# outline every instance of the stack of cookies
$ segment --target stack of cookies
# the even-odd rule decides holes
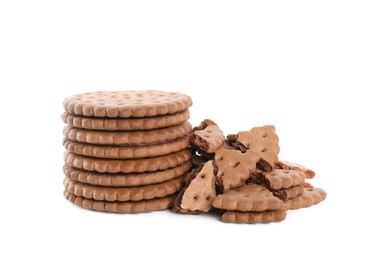
[[[188,213],[193,214],[210,211],[214,208],[222,214],[222,220],[226,222],[245,223],[259,223],[285,220],[288,210],[307,207],[317,204],[326,198],[326,192],[319,188],[315,188],[305,181],[315,176],[314,172],[300,165],[279,160],[278,155],[280,150],[278,137],[275,132],[275,127],[270,125],[261,127],[255,127],[248,131],[242,131],[235,135],[229,135],[225,138],[217,125],[211,120],[204,120],[201,125],[195,128],[191,137],[191,144],[197,152],[193,155],[192,160],[196,168],[186,177],[184,187],[177,197],[174,203],[173,211],[181,213]]]
[[[64,129],[65,162],[64,169],[65,178],[64,185],[64,194],[67,199],[80,206],[91,209],[114,212],[143,212],[166,209],[171,207],[176,195],[181,190],[184,176],[192,168],[191,157],[191,152],[188,148],[192,128],[189,122],[189,108],[192,104],[191,98],[183,94],[173,92],[151,91],[130,91],[108,92],[103,91],[76,95],[65,99],[64,104],[65,111],[61,118],[67,125]]]

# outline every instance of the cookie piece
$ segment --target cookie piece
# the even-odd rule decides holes
[[[273,169],[271,172],[267,172],[255,173],[257,183],[261,184],[271,189],[277,190],[279,189],[283,189],[302,184],[305,180],[305,175],[303,172],[292,170]]]
[[[251,174],[256,168],[256,163],[259,162],[260,158],[258,154],[249,150],[245,153],[235,150],[228,150],[222,148],[216,151],[213,163],[215,172],[217,179],[217,183],[220,189],[224,192],[234,188],[240,187],[249,178]]]
[[[123,131],[115,132],[101,131],[80,129],[68,126],[65,127],[63,132],[66,138],[70,140],[75,141],[92,144],[109,145],[141,145],[156,144],[171,141],[191,134],[192,128],[191,124],[189,122],[185,122],[185,123],[175,126],[160,129],[141,131]]]
[[[69,152],[65,152],[64,157],[65,162],[69,165],[76,168],[85,170],[90,171],[95,171],[101,173],[123,173],[144,172],[148,172],[152,171],[163,170],[175,167],[190,160],[191,156],[191,152],[187,149],[175,153],[157,157],[134,159],[121,160],[113,159],[100,159],[82,156]]]
[[[139,173],[119,174],[115,173],[115,174],[91,172],[78,169],[65,165],[63,169],[65,176],[72,180],[93,185],[107,186],[118,187],[126,187],[135,186],[146,185],[164,182],[181,176],[191,170],[192,164],[189,160],[181,165],[161,171]]]
[[[106,201],[137,201],[162,197],[173,194],[181,190],[183,180],[183,176],[182,176],[166,182],[157,184],[153,184],[144,186],[128,187],[108,187],[98,186],[81,183],[71,180],[66,177],[64,181],[64,186],[65,190],[75,195],[90,199]]]
[[[188,109],[192,104],[192,99],[187,95],[175,92],[167,92],[152,90],[132,90],[130,91],[103,91],[84,93],[72,96],[65,99],[63,103],[65,109],[69,114],[93,117],[125,118],[138,117],[147,117],[170,114],[176,113]]]
[[[279,139],[275,132],[275,127],[271,125],[267,125],[265,126],[252,128],[250,131],[243,131],[239,132],[237,136],[237,140],[234,144],[234,146],[244,152],[249,150],[258,153],[261,159],[260,162],[260,166],[263,170],[267,171],[271,171],[278,160],[278,154],[280,150],[279,143]]]
[[[304,185],[302,184],[294,186],[288,188],[276,190],[270,190],[274,195],[282,200],[285,200],[290,199],[296,197],[300,195],[304,192]]]
[[[276,197],[266,188],[260,185],[254,184],[250,184],[248,185],[244,185],[240,188],[235,190],[230,190],[222,194],[217,196],[212,205],[216,208],[223,209],[231,211],[241,211],[245,212],[250,211],[258,211],[277,210],[282,208],[283,204],[282,200]]]
[[[191,144],[196,147],[199,151],[203,151],[205,153],[213,153],[223,145],[225,139],[223,133],[219,128],[212,120],[207,119],[203,121],[202,121],[200,125],[201,126],[196,127],[190,139]]]
[[[134,118],[120,118],[116,119],[106,118],[87,117],[74,115],[64,112],[61,117],[64,123],[77,128],[81,128],[95,130],[119,131],[136,130],[146,130],[155,129],[178,125],[187,121],[190,116],[188,109],[181,112],[178,112],[174,114],[168,114],[161,116],[150,117]]]
[[[284,209],[280,209],[278,210],[274,210],[259,212],[248,212],[232,211],[228,211],[222,215],[222,221],[230,223],[264,223],[281,221],[285,219],[288,212]]]
[[[194,170],[189,174],[185,180],[185,187],[179,194],[175,200],[173,210],[174,212],[195,214],[201,212],[208,212],[211,208],[216,195],[214,170],[212,161],[208,161],[204,166]]]
[[[314,178],[315,174],[315,172],[299,164],[295,163],[288,162],[283,160],[279,160],[275,165],[275,168],[279,169],[290,170],[295,170],[303,172],[306,176],[307,179],[311,179]]]
[[[327,194],[326,193],[323,189],[317,188],[305,188],[304,193],[298,196],[284,201],[284,208],[290,210],[298,209],[312,206],[319,203],[325,199]]]
[[[66,137],[63,142],[64,147],[69,151],[80,155],[94,157],[98,158],[117,159],[130,159],[137,158],[154,157],[169,154],[180,151],[186,149],[189,145],[189,136],[184,136],[186,137],[179,138],[169,142],[159,144],[128,146],[104,146],[82,143],[77,142],[69,140]]]
[[[237,136],[239,135],[235,134],[228,134],[226,137],[225,141],[230,145],[233,145],[237,140]]]
[[[174,200],[176,196],[172,195],[160,198],[151,199],[151,200],[132,201],[122,202],[116,201],[112,202],[106,201],[99,201],[91,199],[87,199],[83,197],[76,196],[68,191],[64,191],[64,195],[66,199],[75,204],[81,207],[88,209],[118,213],[138,213],[169,209],[171,207]]]

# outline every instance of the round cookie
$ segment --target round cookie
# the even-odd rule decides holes
[[[65,190],[75,195],[90,199],[105,201],[137,201],[162,197],[173,194],[177,192],[181,189],[184,176],[181,176],[172,180],[161,183],[148,185],[144,186],[124,187],[106,187],[87,184],[78,182],[71,180],[66,177],[64,181],[64,186]]]
[[[118,213],[137,213],[154,211],[167,209],[171,207],[173,202],[175,198],[175,195],[166,196],[166,197],[152,199],[150,200],[132,201],[122,202],[116,201],[112,202],[104,201],[98,201],[91,199],[87,199],[82,197],[76,196],[70,192],[64,191],[64,195],[66,199],[75,204],[81,207],[88,209]]]
[[[190,134],[192,130],[192,126],[188,121],[179,125],[158,129],[149,130],[143,131],[120,131],[114,132],[106,131],[88,130],[76,128],[68,126],[65,127],[63,132],[64,132],[65,137],[71,140],[85,143],[107,145],[139,145],[154,144],[171,141],[176,139]]]
[[[146,130],[162,128],[177,125],[182,123],[188,120],[190,116],[188,109],[181,112],[161,116],[138,118],[120,118],[116,119],[108,118],[96,118],[79,116],[70,114],[65,111],[62,115],[62,120],[67,124],[74,127],[95,130],[117,131],[124,130],[122,131],[133,130]]]
[[[190,160],[192,153],[188,150],[190,149],[186,149],[175,153],[162,156],[149,158],[131,159],[124,160],[110,159],[101,159],[82,156],[69,152],[65,152],[64,157],[65,162],[69,165],[76,168],[85,170],[90,171],[95,171],[101,173],[125,173],[142,172],[162,170],[175,167],[181,164]]]
[[[94,157],[98,158],[119,159],[126,159],[141,158],[161,156],[164,155],[180,151],[187,148],[189,145],[189,135],[169,142],[164,143],[147,145],[135,146],[104,146],[89,144],[81,143],[69,140],[66,137],[63,142],[64,147],[69,151],[80,155]]]
[[[132,91],[103,91],[84,93],[72,96],[65,99],[63,104],[66,111],[71,114],[93,117],[125,118],[136,117],[147,117],[170,114],[176,113],[188,109],[192,104],[192,100],[190,96],[175,92],[168,92],[152,90],[136,91],[130,90]]]
[[[71,167],[67,165],[64,166],[63,169],[65,176],[72,180],[93,185],[107,186],[118,187],[126,187],[133,186],[146,185],[164,182],[178,177],[184,174],[190,170],[192,166],[192,162],[188,161],[179,166],[161,171],[139,173],[121,174],[111,174],[105,173],[101,174],[96,172],[91,172],[85,171]]]

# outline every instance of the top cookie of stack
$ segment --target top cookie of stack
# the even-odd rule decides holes
[[[187,121],[189,117],[189,108],[192,104],[192,99],[188,96],[180,93],[149,90],[147,91],[119,91],[113,92],[103,91],[79,94],[65,99],[64,104],[65,111],[62,116],[63,121],[68,125],[64,128],[64,146],[68,150],[65,154],[65,196],[70,200],[82,206],[95,209],[122,212],[148,211],[170,207],[173,197],[167,197],[181,189],[181,176],[191,168],[189,145],[189,139],[192,129],[191,125]],[[117,194],[111,198],[109,194]],[[133,197],[133,192],[139,195]]]

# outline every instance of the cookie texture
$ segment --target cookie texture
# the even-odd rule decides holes
[[[170,114],[176,113],[188,109],[192,104],[192,99],[187,95],[175,92],[166,92],[154,90],[147,90],[143,91],[133,90],[128,91],[102,91],[85,93],[72,96],[65,99],[63,104],[65,109],[69,114],[93,117],[125,118],[136,117],[147,117]]]
[[[202,121],[200,125],[200,126],[194,128],[193,134],[192,135],[190,139],[191,144],[196,147],[199,151],[201,151],[205,153],[213,153],[220,148],[221,148],[224,143],[225,139],[223,133],[213,120],[205,119],[207,120]]]
[[[121,174],[115,173],[105,173],[91,172],[79,169],[74,168],[67,165],[64,166],[63,169],[65,176],[70,179],[78,182],[90,184],[95,185],[105,186],[120,187],[126,187],[152,184],[164,182],[181,176],[190,171],[192,167],[192,163],[188,161],[184,163],[175,167],[160,171],[151,172],[135,173],[128,173],[130,174],[122,173]]]
[[[280,150],[279,143],[279,139],[275,132],[275,127],[271,125],[267,125],[265,126],[252,128],[250,131],[243,131],[239,132],[237,136],[237,141],[233,144],[244,153],[249,150],[258,153],[261,159],[260,164],[263,170],[267,171],[271,171],[278,160],[278,155]]]
[[[283,208],[283,201],[273,195],[269,190],[264,187],[260,185],[254,184],[248,184],[250,185],[245,185],[240,188],[236,190],[232,190],[228,191],[223,194],[217,196],[212,205],[216,208],[223,209],[231,211],[244,211],[242,212],[251,211],[256,211],[277,210]]]
[[[305,175],[303,172],[292,170],[273,169],[271,172],[266,172],[256,173],[257,182],[271,189],[283,189],[302,184],[305,180]]]
[[[181,124],[185,122],[190,118],[190,114],[188,109],[183,111],[172,114],[168,114],[160,116],[149,117],[133,118],[106,118],[86,117],[82,116],[74,115],[64,112],[61,117],[64,122],[69,125],[77,128],[81,128],[93,130],[118,131],[142,130],[146,130],[162,128]]]
[[[327,195],[325,191],[323,189],[317,188],[306,188],[302,194],[298,196],[288,200],[284,201],[284,208],[292,210],[297,209],[308,207],[319,203],[325,199]]]
[[[261,212],[247,212],[233,211],[229,211],[225,212],[222,216],[222,221],[230,223],[264,223],[280,221],[284,220],[286,218],[287,212],[284,208],[279,210],[273,210]]]
[[[190,160],[191,156],[191,152],[187,149],[175,153],[157,157],[134,159],[119,160],[115,159],[100,159],[82,156],[69,152],[65,152],[64,157],[65,162],[69,165],[76,168],[81,169],[88,171],[95,171],[101,173],[123,173],[144,172],[148,172],[152,171],[163,170],[175,167]]]
[[[276,190],[270,190],[274,195],[282,200],[285,200],[293,198],[303,194],[304,190],[305,189],[303,184],[299,184],[301,185],[298,185],[287,188]]]
[[[150,157],[155,157],[169,154],[180,151],[186,149],[189,145],[189,136],[185,136],[168,142],[157,144],[144,145],[126,146],[113,146],[109,145],[107,146],[103,145],[103,146],[91,144],[81,143],[74,141],[68,140],[66,137],[63,142],[64,147],[69,151],[80,155],[94,157],[98,158],[117,159],[132,159]]]
[[[215,178],[213,165],[212,161],[208,161],[208,162],[198,169],[193,170],[187,177],[185,180],[185,186],[178,196],[174,203],[173,211],[181,213],[189,213],[193,214],[201,212],[208,212],[211,208],[214,200],[216,196],[215,183]]]
[[[315,174],[315,173],[313,170],[309,169],[306,167],[296,163],[292,163],[287,161],[281,160],[280,160],[275,164],[275,168],[279,169],[290,170],[294,170],[302,172],[305,174],[307,179],[311,179],[314,178]]]
[[[178,178],[162,183],[157,184],[153,184],[145,186],[127,187],[109,187],[97,186],[78,182],[65,178],[64,182],[64,186],[65,190],[75,195],[90,199],[105,201],[136,201],[155,198],[162,197],[173,194],[179,191],[182,187],[183,177],[178,177]]]
[[[66,199],[75,204],[81,207],[94,210],[118,213],[138,213],[154,211],[163,210],[171,208],[175,195],[172,195],[160,198],[150,199],[152,200],[130,201],[123,202],[117,201],[112,202],[108,201],[99,201],[78,196],[75,195],[67,191],[64,191],[64,195]]]
[[[191,124],[188,121],[179,125],[160,129],[149,130],[143,131],[119,131],[115,132],[90,130],[80,129],[68,126],[64,127],[64,134],[66,138],[70,140],[84,143],[106,145],[141,145],[154,144],[166,142],[174,140],[191,134],[192,128]]]
[[[242,153],[236,150],[228,150],[222,148],[216,151],[213,163],[218,185],[223,192],[242,186],[246,180],[250,177],[252,172],[256,169],[256,163],[259,162],[260,158],[258,154],[251,151],[247,151],[246,153]]]

